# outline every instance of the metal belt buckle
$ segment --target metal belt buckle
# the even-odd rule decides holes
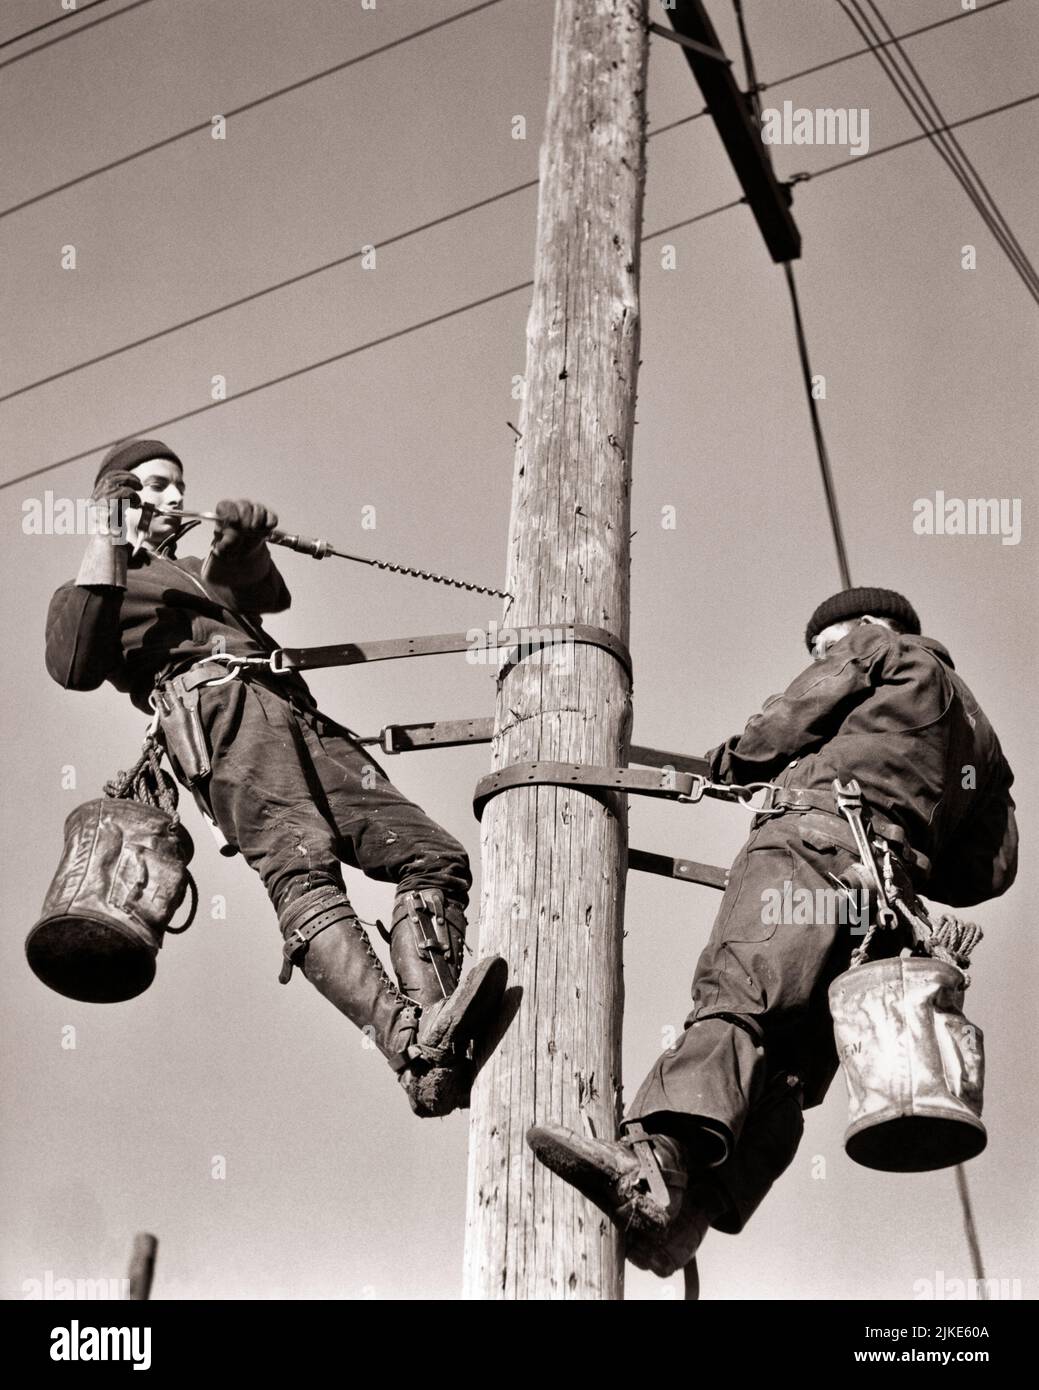
[[[697,803],[702,799],[709,784],[708,779],[703,775],[696,772],[691,775],[691,783],[689,793],[679,793],[677,800],[683,803]]]

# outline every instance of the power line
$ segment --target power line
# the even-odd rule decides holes
[[[195,315],[52,373],[0,396],[2,403],[148,344],[294,285],[327,271],[340,267],[360,258],[362,252],[356,250]],[[537,186],[538,179],[531,179],[373,243],[380,247],[399,243],[423,231],[434,229],[466,214]],[[795,174],[790,183],[806,182],[874,157],[913,143],[927,137],[918,136],[875,149],[853,161],[843,161],[816,171]],[[655,236],[678,230],[745,202],[742,198],[683,220],[651,235]],[[990,109],[944,127],[946,131],[1039,98],[1037,94]],[[650,131],[648,138],[664,133],[683,122],[673,122]],[[696,119],[695,115],[684,120]]]
[[[644,235],[641,239],[643,243],[706,220],[718,214],[732,209],[746,203],[746,197],[741,197],[664,227]]]
[[[70,31],[63,33],[0,63],[1,70],[102,24],[118,18],[152,1],[150,0],[134,0],[120,10],[85,23]],[[83,13],[99,4],[107,3],[107,0],[93,0],[93,3],[49,21],[34,28],[25,31],[14,39],[10,39],[0,44],[0,48],[6,47],[35,32]]]
[[[247,388],[223,400],[210,402],[162,421],[152,423],[131,432],[136,435],[146,435],[274,386],[447,320],[532,287],[534,281],[528,280],[389,333]],[[52,463],[30,471],[0,484],[0,489],[15,485],[95,454],[114,442],[110,440]],[[919,135],[876,149],[861,157],[825,168],[814,173],[795,176],[798,181],[822,177],[841,168],[854,167],[868,158],[891,152],[928,137]],[[706,219],[741,205],[746,200],[741,197],[647,234],[641,240],[645,242]],[[948,128],[967,124],[1038,99],[1038,92],[951,123]],[[127,437],[124,431],[118,438]]]
[[[700,119],[709,114],[709,108],[705,106],[699,111],[660,126],[648,133],[648,138],[652,138],[652,136],[662,134]]]
[[[919,90],[915,89],[911,78],[899,68],[892,54],[881,53],[874,47],[874,52],[883,71],[918,125],[934,146],[977,210],[999,245],[1020,275],[1033,297],[1039,302],[1039,285],[1032,267],[998,208],[993,202],[994,212],[988,209],[966,166],[966,158],[961,159],[962,150],[951,134],[940,136],[930,128],[932,117]],[[862,7],[852,0],[852,10],[841,0],[836,0],[846,16],[867,41],[875,40],[880,37]],[[926,92],[941,122],[944,118],[930,94]],[[909,66],[922,88],[923,84],[910,62]],[[877,9],[878,18],[883,22],[883,17]],[[908,61],[901,49],[896,49]]]
[[[0,220],[85,182],[210,128],[208,121],[174,134],[86,172],[0,211]],[[223,114],[228,118],[255,108],[267,102],[409,40],[482,9],[499,0],[486,0],[486,4],[477,6],[345,62]],[[871,48],[862,48],[759,85],[761,91],[786,84],[796,79],[834,66],[869,53]],[[976,10],[969,10],[901,34],[899,38],[909,38],[1005,4],[1009,0],[991,0]],[[706,107],[699,111],[661,126],[650,135],[662,134],[695,121],[709,114]],[[137,0],[138,4],[149,0]]]
[[[817,73],[873,52],[872,46],[849,51],[830,59],[765,82],[755,82],[754,86],[759,93],[775,87],[786,85],[802,77]],[[886,42],[890,43],[910,38],[992,9],[1009,2],[1007,0],[992,0],[978,9],[964,11],[906,32]],[[708,107],[659,127],[650,134],[661,134],[680,127],[709,115]]]
[[[365,254],[362,249],[343,255],[246,294],[43,377],[0,396],[2,403],[78,372],[159,340],[183,329],[199,324],[231,310],[253,302],[318,275],[360,259]],[[372,243],[380,249],[391,246],[521,192],[537,187],[539,180],[534,178]]]
[[[985,118],[1011,110],[1039,99],[1039,92],[1013,100],[935,128],[925,133],[903,139],[868,151],[851,159],[846,159],[813,171],[796,173],[789,182],[795,183],[818,179],[839,170],[857,167],[872,159],[930,138],[934,134],[957,129]]]
[[[226,120],[245,114],[281,97],[299,90],[452,24],[500,3],[503,0],[483,0],[477,4],[392,40],[221,113]],[[184,139],[212,128],[210,118],[63,182],[6,208],[0,210],[0,220],[105,173],[124,166],[142,157],[168,147]],[[139,5],[150,0],[135,0]]]
[[[1039,277],[1020,244],[978,170],[954,134],[948,134],[948,143],[954,148],[973,177],[976,186],[987,200],[1009,239],[1029,269],[1033,282],[1039,284]],[[942,125],[946,118],[924,79],[900,45],[895,45],[910,71],[915,75],[925,96],[930,102],[934,118]],[[873,7],[888,33],[892,32],[874,2]]]
[[[846,589],[851,588],[851,576],[833,477],[816,397],[807,341],[793,266],[787,259],[783,267],[792,307],[798,355],[831,530],[835,547],[842,586]],[[746,82],[755,116],[761,120],[760,87],[757,79],[755,62],[743,11],[742,0],[733,0],[745,70]]]
[[[213,401],[133,431],[133,435],[146,435],[296,378],[445,321],[532,287],[534,280],[527,280],[365,342],[244,389],[225,399]],[[1,483],[0,488],[13,486],[73,462],[77,462],[108,446],[101,444]],[[640,239],[645,242],[718,214],[742,203],[745,199],[738,199],[645,235]]]
[[[1033,297],[1039,302],[1039,277],[976,168],[953,134],[936,135],[931,129],[931,122],[945,123],[945,117],[927,84],[897,41],[894,50],[902,59],[908,72],[899,69],[894,54],[881,54],[874,46],[874,52],[883,70],[916,122],[929,136],[936,149],[970,199]],[[843,11],[867,41],[878,38],[878,34],[858,0],[850,0],[854,14],[842,0],[837,0]],[[887,32],[891,31],[874,0],[869,0],[870,6]]]
[[[846,589],[852,587],[846,549],[829,458],[816,399],[813,390],[813,381],[807,343],[792,264],[784,261],[783,266],[791,300],[799,358],[820,470],[842,585]]]
[[[873,46],[867,46],[800,70],[760,85],[759,90],[763,91],[827,69],[842,63],[873,52]],[[916,36],[972,16],[986,12],[1008,2],[1008,0],[990,0],[990,3],[983,5],[976,9],[964,10],[959,13],[906,32],[893,39],[886,41],[888,44]]]
[[[808,350],[792,262],[786,261],[783,266],[791,299],[800,364],[811,416],[813,430],[842,584],[846,590],[852,588],[850,572],[830,465],[814,393]],[[977,1237],[964,1168],[959,1163],[956,1167],[956,1179],[965,1231],[977,1277],[983,1282],[984,1276],[980,1247]],[[749,84],[755,101],[755,111],[760,115],[757,99],[759,88],[754,78],[753,58],[743,19],[741,0],[734,0]],[[891,41],[930,99],[934,114],[943,125],[947,125],[943,114],[880,12],[876,0],[867,0],[888,33]],[[926,134],[944,156],[945,148],[915,111],[892,76],[894,85]],[[843,0],[837,0],[842,9],[855,24],[863,38],[870,39],[849,12]],[[869,46],[887,73],[887,66],[879,50],[882,44],[878,42]],[[961,178],[976,207],[979,203],[970,186]],[[863,13],[856,0],[849,0],[858,14]],[[948,135],[947,139],[960,149],[956,136]],[[973,166],[964,154],[965,163],[976,174]],[[986,187],[985,192],[995,209],[995,203]],[[960,171],[950,163],[958,177]],[[1006,233],[1013,237],[1008,225]]]
[[[147,435],[241,399],[385,344],[509,296],[533,285],[533,280],[528,280],[378,337],[340,352],[258,383],[222,400],[211,401],[135,431],[134,435]],[[0,485],[7,488],[71,463],[87,458],[108,445],[101,444],[23,474]]]
[[[76,17],[101,4],[110,3],[110,0],[90,0],[87,4],[73,10],[67,11],[57,17],[34,26],[13,37],[0,42],[0,50],[13,45],[34,34],[70,19]]]
[[[892,55],[879,52],[884,45],[858,0],[850,0],[854,13],[850,12],[843,0],[837,0],[840,7],[870,45],[882,68],[911,114],[957,178],[1033,296],[1037,301],[1035,271],[977,171],[954,135],[943,130],[944,139],[940,139],[938,129],[929,128],[928,120],[936,119],[941,127],[947,125],[945,117],[929,89],[884,18],[875,0],[867,0],[883,28],[912,76],[916,79],[920,91],[914,92],[911,80],[899,69]],[[956,1164],[956,1181],[964,1229],[976,1274],[983,1287],[984,1271],[964,1167]],[[796,295],[791,267],[787,264],[788,280],[796,303]],[[992,214],[983,206],[977,184],[992,206]],[[962,164],[949,154],[950,148],[962,156]],[[844,587],[851,587],[844,565]]]
[[[0,395],[0,404],[136,349],[150,344],[183,329],[193,326],[297,284],[324,272],[341,267],[361,258],[365,252],[358,250],[335,258],[123,344],[54,372]],[[540,179],[534,178],[372,243],[379,248],[388,247],[517,194],[537,187]],[[666,231],[678,230],[735,205],[734,202],[684,220],[669,227]],[[657,130],[648,132],[648,139],[661,132]]]

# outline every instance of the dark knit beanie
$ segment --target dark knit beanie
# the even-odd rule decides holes
[[[139,464],[155,459],[166,459],[176,464],[183,470],[183,466],[180,459],[173,450],[160,441],[152,439],[133,439],[114,445],[104,456],[95,479],[95,487],[104,475],[114,471],[130,470]]]
[[[819,605],[811,617],[805,633],[806,644],[810,652],[816,635],[832,624],[868,615],[893,620],[905,632],[915,635],[922,633],[918,615],[908,600],[896,592],[882,588],[860,587],[843,590]]]

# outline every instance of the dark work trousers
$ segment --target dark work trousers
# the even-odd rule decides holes
[[[835,911],[834,896],[818,897],[815,890],[835,887],[825,875],[841,875],[857,857],[849,826],[840,819],[820,812],[788,813],[759,822],[735,860],[711,936],[700,957],[693,980],[693,1006],[681,1038],[659,1058],[634,1099],[625,1120],[641,1122],[645,1128],[695,1140],[707,1130],[720,1157],[724,1139],[728,1157],[709,1172],[724,1194],[723,1213],[710,1224],[727,1231],[739,1230],[792,1159],[804,1130],[800,1108],[820,1103],[838,1066],[827,996],[828,984],[846,968],[867,924],[854,912]],[[787,884],[790,904],[799,888],[812,890],[811,922],[795,924],[805,911],[776,910],[766,890],[782,892]]]
[[[397,884],[399,892],[420,889],[442,889],[446,900],[465,908],[472,879],[465,848],[394,787],[381,767],[354,741],[347,729],[258,681],[247,678],[200,688],[200,710],[210,749],[212,771],[199,788],[224,836],[259,874],[274,905],[279,911],[302,893],[330,883],[343,888],[341,862],[363,871],[368,877]]]

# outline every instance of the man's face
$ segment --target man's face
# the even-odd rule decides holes
[[[819,661],[825,658],[831,647],[847,635],[858,620],[853,621],[844,621],[832,624],[821,631],[814,638],[812,650],[812,657],[814,661]]]
[[[893,625],[889,620],[868,615],[863,616],[833,624],[819,632],[813,642],[812,657],[815,662],[825,658],[831,648],[860,623],[870,623],[883,626],[896,633],[901,630]]]
[[[156,506],[182,508],[185,491],[182,472],[179,465],[167,459],[156,459],[141,463],[130,470],[142,483],[140,498],[142,503],[149,502]],[[131,511],[128,516],[127,533],[131,544],[136,544],[138,540],[146,538],[153,545],[167,538],[179,529],[180,523],[177,519],[158,515],[153,516],[143,537],[136,522],[141,513]]]

